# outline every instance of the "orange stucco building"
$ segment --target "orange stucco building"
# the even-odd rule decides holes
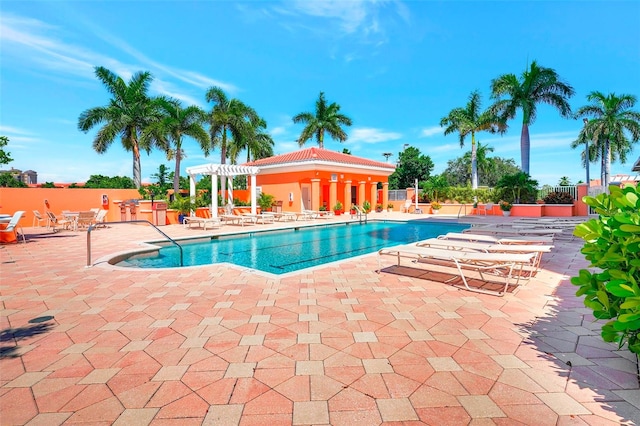
[[[246,163],[242,166],[258,167],[259,171],[255,176],[256,184],[260,191],[274,196],[276,201],[282,201],[283,211],[319,210],[322,205],[331,211],[338,200],[342,202],[343,210],[348,210],[352,204],[361,205],[365,200],[371,203],[372,209],[377,202],[386,206],[388,202],[388,178],[395,170],[395,165],[314,147]],[[378,184],[381,184],[382,199],[378,199]]]

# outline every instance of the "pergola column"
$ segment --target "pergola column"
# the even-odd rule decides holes
[[[349,210],[351,206],[351,184],[352,182],[353,181],[349,180],[344,182],[345,186],[344,187],[344,208],[345,210]]]
[[[212,175],[214,176],[211,176],[211,187],[212,207],[211,216],[214,217],[218,217],[218,180],[216,175]]]
[[[388,187],[389,183],[387,182],[383,182],[382,185],[382,192],[383,200],[382,198],[383,209],[386,209],[388,205],[389,201]]]
[[[378,203],[377,198],[377,182],[370,182],[371,188],[370,186],[371,199],[372,209],[375,209],[376,204]]]
[[[328,210],[332,210],[335,205],[337,201],[337,182],[333,181],[331,183],[330,181],[329,196],[329,203]]]
[[[256,175],[252,174],[251,177],[251,214],[255,215],[257,212],[256,204],[257,200],[256,177]]]
[[[366,199],[365,194],[365,189],[366,181],[361,181],[359,182],[358,191],[358,199],[360,203],[360,206],[363,206],[362,205]]]
[[[316,178],[312,179],[311,180],[311,210],[315,210],[315,211],[319,210],[320,196],[320,179]]]

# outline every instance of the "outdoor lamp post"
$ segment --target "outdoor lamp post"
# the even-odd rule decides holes
[[[588,123],[588,118],[584,118],[583,120],[585,131],[585,157],[586,179],[586,183],[589,189],[590,185],[589,164],[590,164],[589,145],[589,140],[586,134],[586,127]]]

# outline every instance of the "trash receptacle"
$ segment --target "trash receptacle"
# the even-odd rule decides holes
[[[127,221],[127,204],[123,202],[119,203],[119,204],[121,215],[121,221]]]
[[[167,202],[154,202],[152,205],[152,214],[153,224],[157,226],[162,226],[166,225],[166,218]]]

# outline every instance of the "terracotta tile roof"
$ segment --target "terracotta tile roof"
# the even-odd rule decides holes
[[[364,158],[315,147],[284,154],[274,156],[246,163],[243,165],[250,166],[268,166],[282,164],[308,162],[320,161],[351,165],[385,168],[394,169],[394,164],[371,160]]]

